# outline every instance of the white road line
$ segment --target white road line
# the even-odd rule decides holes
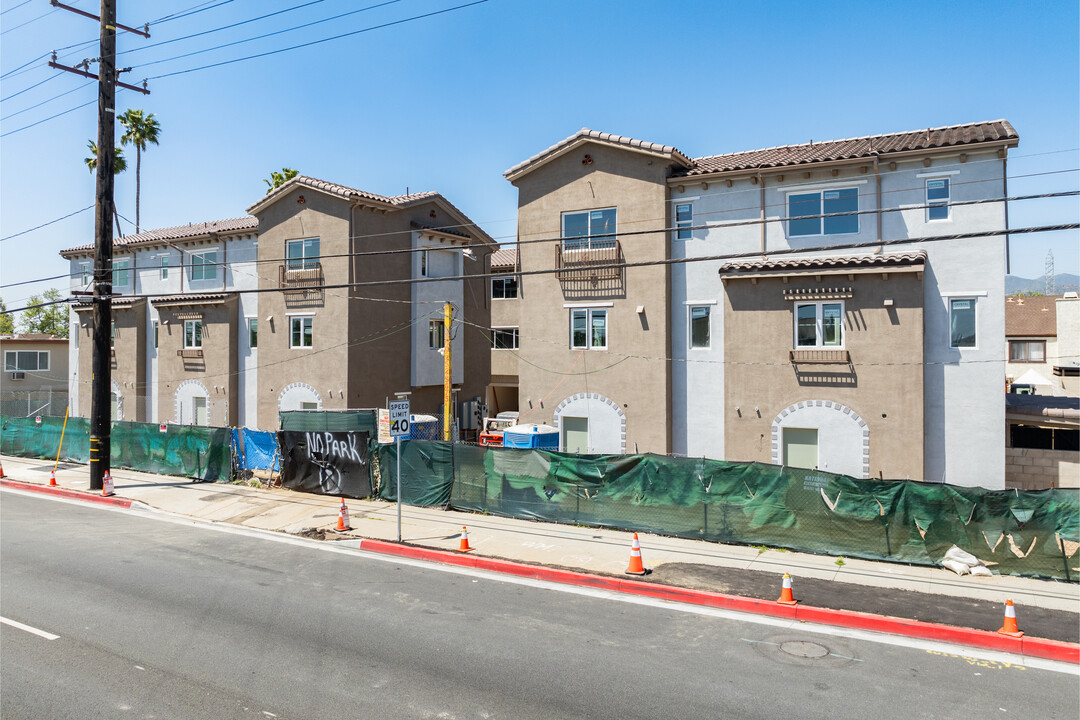
[[[818,634],[910,648],[940,652],[1080,676],[1080,665],[976,648],[970,646],[806,622],[683,603],[581,586],[576,586],[488,571],[372,552],[273,531],[244,527],[172,514],[146,506],[126,509],[0,487],[1,492],[8,492],[61,502],[68,502],[90,508],[138,515],[144,518],[266,540],[338,554],[363,557],[367,559],[554,591],[670,610]]]
[[[48,640],[52,640],[59,639],[60,636],[35,628],[13,620],[0,616],[0,623],[8,625],[38,636]]]

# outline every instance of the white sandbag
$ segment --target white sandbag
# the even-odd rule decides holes
[[[941,564],[959,575],[969,574],[971,571],[968,565],[962,562],[946,558],[942,560]]]
[[[976,557],[954,545],[945,553],[945,559],[959,562],[969,566],[980,565],[980,561]]]
[[[993,575],[992,571],[988,568],[981,564],[979,565],[971,566],[969,569],[971,576],[979,576],[992,577]]]

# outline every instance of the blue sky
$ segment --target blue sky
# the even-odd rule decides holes
[[[155,47],[147,46],[305,4],[302,0],[217,0],[202,12],[151,26],[151,40],[124,33],[117,42],[127,83],[150,77],[151,96],[120,92],[117,109],[142,108],[161,122],[161,142],[143,157],[141,216],[143,229],[240,216],[262,195],[269,172],[287,165],[311,176],[383,194],[437,189],[499,240],[513,241],[517,194],[501,172],[584,127],[672,145],[692,156],[1002,118],[1016,126],[1022,141],[1009,157],[1011,195],[1078,189],[1080,160],[1080,21],[1076,2],[617,2],[496,0],[275,55],[167,77],[158,76],[270,51],[454,7],[469,0],[404,0],[273,37],[164,62],[157,61],[343,14],[381,1],[321,0],[261,21]],[[5,238],[93,205],[94,179],[84,165],[87,140],[96,137],[96,104],[23,128],[96,98],[95,83],[45,67],[47,51],[89,41],[96,42],[60,54],[68,65],[96,55],[97,23],[49,6],[47,0],[0,0],[0,75],[0,151],[0,237]],[[93,240],[93,211],[0,242],[0,293],[9,308],[61,281],[8,285],[68,272],[57,251]],[[1072,231],[1013,238],[1013,274],[1042,276],[1048,249],[1054,251],[1057,272],[1080,273],[1077,233]],[[1080,214],[1077,198],[1016,202],[1009,207],[1012,227],[1075,222]],[[200,6],[200,0],[119,2],[118,21],[135,25]],[[129,170],[116,180],[119,213],[134,222],[134,153],[129,150]],[[97,13],[96,1],[79,0],[75,6]]]

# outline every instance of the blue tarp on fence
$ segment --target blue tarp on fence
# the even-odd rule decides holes
[[[251,430],[246,428],[234,428],[232,431],[236,468],[247,470],[271,470],[275,472],[280,471],[280,459],[277,449],[277,443],[276,434],[272,432]]]

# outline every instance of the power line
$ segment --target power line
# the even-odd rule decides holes
[[[1,238],[0,241],[8,240],[34,231],[63,220],[78,214],[94,208],[94,204],[63,216],[26,230]]]
[[[45,118],[30,124],[5,133],[0,134],[0,138],[6,137],[31,128],[46,122],[88,106],[97,102],[97,97],[87,102]]]
[[[36,104],[2,117],[0,117],[0,121],[4,121],[28,111],[36,108],[72,93],[84,89],[94,87],[89,84],[81,84],[73,88]],[[58,77],[54,75],[53,77]]]
[[[274,55],[320,44],[372,31],[406,23],[451,12],[487,2],[489,0],[475,0],[468,3],[440,10],[413,16],[399,20],[389,22],[334,36],[271,51],[183,70],[152,77],[146,79],[151,80],[160,79],[222,66],[253,59]]]
[[[33,0],[24,0],[20,3],[5,10],[0,11],[0,16],[24,6]]]
[[[29,91],[55,78],[55,75],[51,75],[34,84],[12,94],[4,98],[0,98],[0,102],[6,102],[17,96]]]

